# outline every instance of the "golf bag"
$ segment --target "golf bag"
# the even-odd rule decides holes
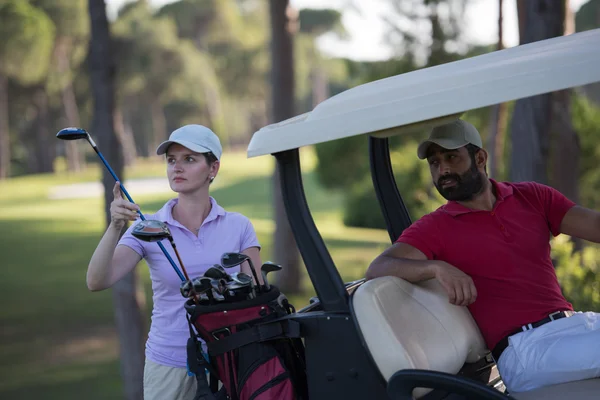
[[[258,293],[256,298],[234,302],[213,304],[196,304],[190,299],[185,303],[191,335],[188,344],[188,367],[199,377],[204,376],[204,389],[199,386],[195,400],[206,399],[256,400],[306,400],[308,396],[304,351],[304,346],[300,338],[299,323],[285,317],[295,311],[275,286],[271,286],[268,292]],[[203,368],[210,370],[212,395],[206,393],[206,381]],[[207,363],[202,354],[201,343],[197,339],[201,339],[206,343],[209,359]],[[222,382],[222,389],[217,392],[215,378]]]

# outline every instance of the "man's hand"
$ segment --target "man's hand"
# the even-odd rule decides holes
[[[460,306],[466,306],[471,304],[477,299],[477,291],[471,277],[455,267],[445,262],[441,262],[436,265],[435,274],[436,279],[440,282],[448,294],[449,300],[450,303]]]

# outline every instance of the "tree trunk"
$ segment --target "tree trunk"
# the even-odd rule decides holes
[[[69,126],[76,127],[80,126],[79,112],[71,79],[62,88],[61,95],[65,117]],[[63,37],[57,39],[56,44],[57,48],[55,53],[58,70],[61,76],[67,75],[71,68],[69,58],[72,47],[71,38]],[[68,171],[77,172],[82,170],[83,163],[79,148],[79,141],[64,141]]]
[[[517,100],[515,107],[511,124],[512,155],[510,177],[514,182],[531,180],[546,184],[549,180],[547,178],[552,105],[552,93]],[[524,44],[559,36],[563,34],[564,15],[562,1],[550,0],[518,0],[518,9],[519,25],[521,33],[520,44]]]
[[[137,157],[137,153],[135,144],[135,140],[130,126],[127,124],[125,122],[123,114],[120,109],[117,108],[115,111],[115,131],[123,150],[124,160],[124,166],[129,166],[133,165]]]
[[[269,5],[271,32],[271,52],[272,64],[271,79],[272,101],[272,117],[274,123],[294,116],[294,94],[295,90],[293,52],[293,37],[296,22],[289,4],[289,0],[269,0]],[[277,274],[276,283],[284,293],[299,293],[301,289],[301,279],[298,249],[285,212],[279,180],[280,172],[277,164],[273,176],[273,191],[274,213],[276,227],[273,240],[274,246],[274,261],[282,265],[283,269]]]
[[[35,143],[35,153],[37,160],[37,173],[50,173],[54,172],[54,160],[56,156],[56,152],[53,143],[50,142],[49,119],[49,112],[48,97],[44,87],[40,87],[34,95],[34,102],[36,106],[37,112],[35,131],[36,138]]]
[[[115,80],[116,70],[104,0],[88,0],[91,25],[90,56],[90,72],[91,86],[94,100],[93,115],[93,130],[97,135],[98,146],[109,151],[103,154],[119,178],[123,180],[123,158],[121,146],[115,132],[114,122],[115,104]],[[137,289],[138,280],[135,269],[114,285],[112,290],[117,328],[120,346],[122,376],[126,400],[143,400],[144,340],[145,332],[139,294],[141,291]],[[114,182],[110,174],[103,167],[103,179],[105,203],[105,220],[108,226],[110,219],[109,207],[112,200],[112,189]]]
[[[490,127],[490,135],[488,148],[489,152],[489,176],[498,180],[498,166],[503,161],[504,147],[504,137],[507,120],[507,108],[506,103],[495,104],[492,108]],[[501,50],[504,49],[503,38],[503,0],[499,0],[498,36],[497,50]]]
[[[552,94],[552,120],[551,131],[552,143],[550,177],[550,184],[574,202],[579,203],[579,164],[581,151],[579,138],[572,124],[571,111],[571,89],[567,89]],[[564,35],[574,34],[574,16],[569,7],[568,0],[563,0]],[[574,250],[579,252],[583,247],[583,241],[573,238]]]
[[[156,154],[156,150],[160,143],[167,139],[166,134],[166,119],[164,113],[163,107],[159,100],[157,99],[151,102],[151,106],[152,134],[152,139],[149,144],[150,144],[148,151],[151,156]]]
[[[8,94],[8,78],[0,72],[0,180],[7,179],[10,175],[10,159],[11,155],[10,148],[9,123]]]

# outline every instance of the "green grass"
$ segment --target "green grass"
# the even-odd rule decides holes
[[[0,252],[2,259],[0,286],[2,301],[0,312],[0,399],[61,399],[80,398],[93,399],[122,398],[122,386],[119,373],[118,346],[115,329],[110,291],[90,293],[85,286],[85,274],[88,261],[104,230],[102,198],[51,200],[47,197],[54,186],[82,182],[97,181],[101,174],[100,166],[95,165],[78,174],[62,173],[22,177],[0,183]],[[385,231],[347,228],[341,222],[342,194],[323,191],[312,171],[315,162],[313,152],[307,151],[302,154],[305,190],[315,221],[345,282],[362,277],[368,264],[389,242]],[[270,259],[274,224],[272,220],[271,189],[272,158],[247,159],[242,152],[224,155],[221,169],[211,193],[226,210],[240,212],[251,218],[263,247],[262,259]],[[165,177],[164,164],[158,159],[139,162],[125,173],[125,178]],[[150,196],[130,193],[145,213],[156,211],[174,193],[162,193]],[[305,272],[303,281],[305,296],[293,296],[296,307],[303,307],[314,292]],[[149,308],[151,304],[148,271],[143,261],[137,269],[144,285]]]

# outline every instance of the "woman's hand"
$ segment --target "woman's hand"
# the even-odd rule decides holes
[[[114,199],[110,205],[111,223],[115,229],[121,230],[127,222],[136,220],[138,217],[139,206],[126,200],[122,196],[120,186],[120,182],[117,181],[113,189]]]

